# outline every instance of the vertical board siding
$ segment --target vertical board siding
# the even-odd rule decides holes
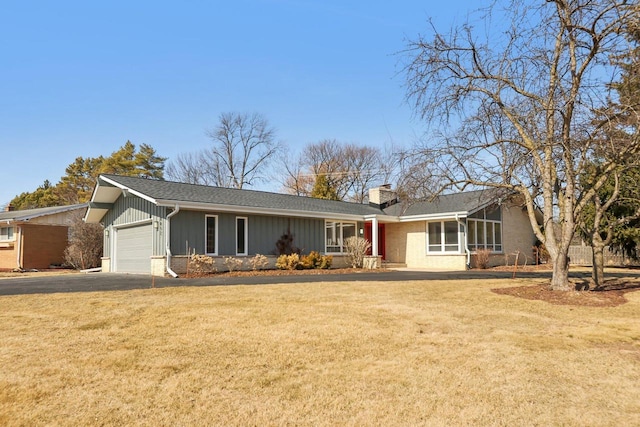
[[[144,199],[129,194],[127,197],[120,196],[113,205],[113,206],[105,215],[103,219],[105,228],[110,234],[109,238],[105,238],[104,251],[105,256],[111,253],[111,244],[114,226],[122,226],[147,220],[151,220],[152,224],[157,223],[157,228],[152,227],[153,231],[152,247],[153,255],[161,256],[165,255],[164,229],[164,218],[166,214],[166,208],[158,206]]]
[[[324,219],[291,218],[271,216],[208,212],[190,211],[181,211],[171,218],[171,252],[175,255],[186,255],[189,248],[192,253],[205,254],[205,215],[216,215],[218,219],[218,256],[236,256],[236,216],[248,217],[248,255],[262,254],[267,255],[275,254],[277,241],[289,228],[294,237],[293,244],[305,253],[314,250],[324,252]]]

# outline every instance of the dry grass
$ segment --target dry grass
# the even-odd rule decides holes
[[[603,426],[640,425],[640,291],[627,294],[628,303],[614,308],[560,306],[493,293],[490,289],[514,285],[513,281],[489,280],[481,282],[329,283],[290,285],[155,289],[137,291],[0,297],[0,425],[185,425],[582,425]],[[535,283],[518,280],[519,285]]]

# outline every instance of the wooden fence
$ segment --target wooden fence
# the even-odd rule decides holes
[[[569,252],[570,261],[571,265],[591,266],[593,258],[592,249],[590,246],[575,245],[570,247]],[[626,256],[622,252],[617,252],[607,247],[604,252],[605,261],[605,265],[612,266],[640,266],[640,260],[635,260]]]

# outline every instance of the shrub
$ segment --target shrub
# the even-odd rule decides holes
[[[268,260],[266,256],[260,254],[256,254],[254,257],[249,260],[249,262],[252,268],[252,270],[256,271],[262,269],[264,269],[268,264]]]
[[[278,269],[289,270],[293,270],[301,268],[301,264],[299,255],[295,253],[288,255],[283,254],[278,257],[276,262],[276,266]]]
[[[481,269],[485,269],[488,267],[490,258],[491,250],[484,248],[480,248],[482,249],[477,249],[475,255],[475,261],[476,267]]]
[[[329,255],[325,255],[327,256],[322,256],[320,264],[318,268],[323,269],[328,269],[331,267],[333,259],[333,256]]]
[[[312,251],[307,255],[303,256],[300,261],[303,269],[326,269],[330,268],[332,261],[332,256],[325,256],[316,251]]]
[[[288,228],[287,230],[279,239],[276,243],[276,255],[284,255],[299,254],[301,250],[293,245],[294,236]]]
[[[349,262],[353,268],[362,268],[364,265],[364,259],[368,251],[371,247],[371,243],[367,240],[363,238],[354,236],[348,238],[344,241],[347,258]]]
[[[243,264],[243,260],[238,258],[232,257],[224,257],[223,260],[224,265],[225,265],[229,272],[232,272],[241,268]]]
[[[200,274],[213,273],[217,271],[214,260],[212,257],[205,255],[194,254],[189,257],[188,266],[189,271],[196,274]]]
[[[545,245],[541,241],[537,240],[534,246],[534,252],[536,256],[536,263],[539,264],[544,263],[548,263],[551,257]]]
[[[66,264],[76,269],[85,269],[97,267],[101,266],[101,259],[103,251],[103,227],[99,224],[85,223],[79,213],[75,213],[69,229],[69,240],[68,245],[64,252],[64,259]]]

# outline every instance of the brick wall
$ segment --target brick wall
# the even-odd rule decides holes
[[[17,241],[14,241],[10,247],[0,247],[0,270],[12,270],[17,268],[17,248],[18,246]]]
[[[397,223],[392,223],[386,224],[386,233],[385,237],[386,251],[386,261],[393,263],[405,263],[408,268],[421,268],[435,270],[466,270],[466,255],[462,254],[449,254],[445,255],[435,254],[427,256],[426,251],[426,222],[422,221],[417,222]]]
[[[28,269],[45,269],[52,265],[62,264],[64,261],[64,251],[68,243],[68,227],[64,226],[55,226],[26,224],[22,226],[22,231],[24,238],[22,246],[23,256],[23,268]]]
[[[508,261],[511,266],[515,258],[515,252],[519,252],[518,264],[521,265],[525,263],[529,264],[533,264],[533,252],[532,248],[536,240],[526,211],[520,206],[512,204],[503,204],[502,209],[503,235],[503,255],[492,258],[492,265],[503,265]]]

